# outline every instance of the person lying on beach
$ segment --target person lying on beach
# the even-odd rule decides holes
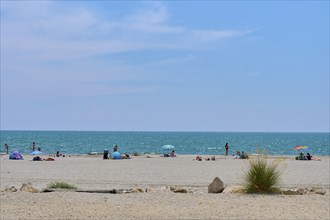
[[[166,153],[162,156],[165,157],[170,157],[170,155]]]
[[[42,160],[46,161],[54,161],[55,159],[50,157]]]
[[[207,161],[212,161],[210,160],[215,161],[215,156],[211,156],[213,157],[205,157],[204,160]]]
[[[122,157],[122,159],[131,159],[129,154],[123,154]]]
[[[307,160],[311,160],[320,161],[322,160],[317,158],[313,156],[311,156],[308,152],[306,156]]]
[[[45,159],[44,159],[39,156],[37,156],[33,158],[33,161],[54,161],[55,159],[50,157]]]
[[[35,156],[37,157],[33,157],[33,161],[42,161],[43,159],[39,156]]]
[[[202,157],[200,156],[196,156],[196,160],[198,161],[202,161]]]

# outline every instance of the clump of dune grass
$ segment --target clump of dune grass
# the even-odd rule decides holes
[[[63,182],[55,182],[48,184],[48,186],[47,187],[51,189],[76,189],[78,188],[74,185]]]
[[[279,186],[281,178],[283,171],[283,166],[281,166],[281,160],[277,159],[271,160],[270,161],[267,153],[263,155],[259,154],[253,157],[250,157],[249,161],[249,165],[247,169],[243,174],[243,181],[242,188],[243,192],[250,193],[279,193],[280,191]]]

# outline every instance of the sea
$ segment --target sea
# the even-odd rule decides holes
[[[0,152],[4,154],[5,150],[4,144],[8,144],[10,151],[16,150],[23,154],[27,154],[31,152],[32,143],[36,142],[36,148],[40,147],[43,154],[55,154],[58,150],[63,154],[102,154],[105,149],[111,151],[114,145],[117,145],[119,153],[136,154],[163,154],[166,150],[162,148],[165,145],[173,145],[176,154],[211,155],[225,155],[225,144],[228,143],[230,154],[235,154],[237,150],[248,152],[251,154],[267,152],[270,155],[297,155],[298,152],[294,150],[294,146],[308,146],[306,150],[313,155],[326,156],[330,156],[330,133],[326,132],[322,133],[270,132],[160,132],[116,131],[14,131],[0,130],[1,146]]]

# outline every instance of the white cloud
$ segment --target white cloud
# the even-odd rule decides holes
[[[203,41],[214,41],[221,40],[229,38],[233,38],[243,36],[252,33],[252,30],[193,30],[192,33],[193,34],[195,38],[197,38]]]
[[[38,95],[71,95],[88,94],[92,95],[101,94],[130,93],[152,91],[160,88],[154,85],[132,86],[104,86],[98,82],[114,82],[134,79],[142,70],[143,66],[152,67],[162,66],[190,61],[197,58],[191,55],[184,56],[174,55],[157,59],[153,59],[153,63],[144,64],[136,66],[130,66],[126,63],[117,63],[113,60],[104,60],[97,62],[92,58],[107,55],[137,51],[143,52],[147,50],[160,51],[168,50],[181,51],[194,49],[199,45],[202,49],[209,48],[204,46],[211,42],[247,35],[252,31],[228,30],[196,30],[171,24],[172,18],[164,4],[160,2],[151,2],[147,7],[135,10],[135,13],[127,14],[111,19],[99,15],[98,10],[80,6],[76,8],[68,7],[62,7],[61,2],[52,1],[20,2],[10,2],[6,1],[1,9],[1,16],[2,22],[1,31],[2,73],[5,84],[1,89],[13,94],[18,93],[31,96]],[[13,92],[11,88],[21,88]],[[16,77],[9,77],[8,74],[14,74]],[[58,63],[58,67],[53,64],[46,65],[50,63]],[[22,83],[22,78],[27,80]],[[57,90],[60,85],[60,91]]]
[[[148,67],[154,67],[161,66],[172,65],[178,63],[188,62],[197,59],[197,57],[191,54],[187,54],[186,56],[180,57],[176,57],[160,60],[157,61],[147,65],[144,66]]]
[[[151,9],[145,10],[143,10],[132,16],[131,16],[127,19],[127,23],[124,22],[124,26],[125,26],[130,29],[134,30],[141,31],[148,33],[179,33],[184,31],[184,28],[176,26],[171,26],[167,24],[167,23],[169,19],[169,15],[167,9],[161,4],[157,4],[157,5],[150,10]]]
[[[251,33],[251,31],[229,30],[189,30],[185,27],[175,26],[171,25],[169,13],[163,4],[159,3],[152,4],[152,7],[137,11],[137,13],[113,20],[106,20],[98,16],[98,12],[91,9],[81,7],[77,8],[71,8],[61,11],[53,9],[53,4],[60,4],[56,2],[40,2],[41,9],[37,1],[32,4],[15,4],[15,7],[8,2],[2,10],[4,11],[1,36],[2,40],[1,45],[6,55],[11,53],[16,54],[28,55],[30,59],[64,59],[100,55],[106,53],[116,53],[149,49],[176,49],[180,50],[195,47],[194,42],[205,43],[212,41],[241,36]],[[165,42],[162,35],[165,34],[167,40]],[[157,35],[149,35],[152,33]]]

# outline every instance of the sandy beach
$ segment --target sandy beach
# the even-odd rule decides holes
[[[1,219],[330,219],[330,177],[330,157],[320,157],[321,161],[296,161],[291,157],[274,157],[270,159],[281,158],[284,171],[282,178],[281,188],[306,188],[317,187],[322,188],[326,191],[325,195],[316,194],[300,195],[270,195],[230,193],[209,194],[207,188],[215,177],[219,177],[228,188],[241,184],[242,170],[248,166],[248,160],[241,160],[223,156],[216,156],[216,161],[194,161],[195,155],[179,155],[175,158],[163,158],[158,155],[149,155],[135,156],[128,160],[102,160],[102,156],[92,156],[74,155],[57,158],[53,161],[32,161],[32,155],[24,155],[24,160],[20,161],[8,160],[8,155],[1,155]],[[21,184],[30,182],[34,188],[41,190],[47,188],[48,183],[61,181],[76,185],[80,190],[140,189],[144,192],[122,194],[69,192],[32,193],[19,191]],[[169,190],[170,186],[180,187],[188,190],[188,193],[175,193]],[[4,190],[12,186],[16,188],[18,192],[9,192]]]

